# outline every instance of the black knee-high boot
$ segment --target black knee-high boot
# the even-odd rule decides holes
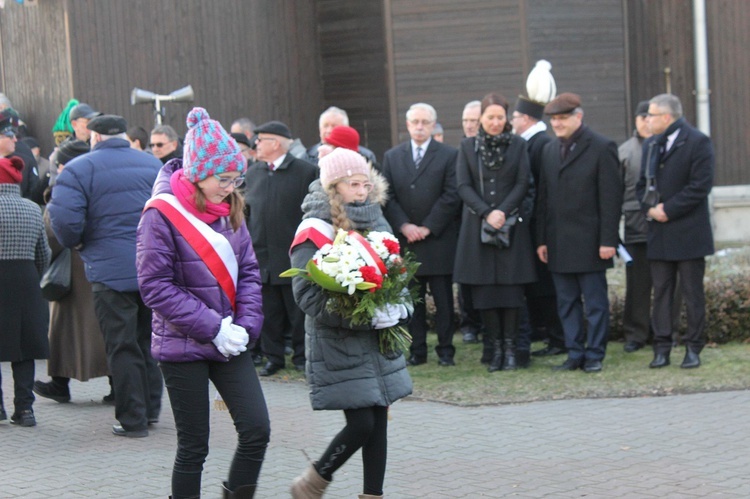
[[[502,319],[503,345],[504,346],[502,370],[514,370],[517,368],[516,355],[516,341],[518,330],[519,308],[506,308],[501,311]]]

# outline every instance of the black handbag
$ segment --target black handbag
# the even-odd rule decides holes
[[[492,226],[484,219],[481,220],[481,227],[480,234],[482,243],[496,246],[500,248],[509,248],[512,241],[513,230],[517,223],[522,222],[522,218],[520,217],[518,207],[507,216],[504,224],[500,229],[496,229]],[[484,197],[484,190],[483,167],[481,156],[478,156],[478,166],[480,181],[480,188],[483,199]]]
[[[71,286],[71,250],[65,247],[52,262],[41,278],[40,284],[42,295],[47,301],[58,301],[63,298],[70,292]]]
[[[482,219],[481,230],[481,242],[485,244],[490,244],[502,248],[507,248],[511,246],[513,230],[517,223],[522,220],[515,209],[513,214],[507,217],[505,223],[500,229],[496,229],[489,224],[486,220]]]

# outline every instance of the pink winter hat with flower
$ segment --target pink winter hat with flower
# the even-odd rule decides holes
[[[351,150],[339,147],[319,160],[320,176],[321,185],[325,188],[335,184],[342,179],[357,174],[362,174],[370,178],[370,166],[363,156],[358,153]]]
[[[247,167],[247,161],[243,156],[237,143],[225,130],[219,122],[212,120],[206,110],[200,107],[194,107],[187,116],[188,131],[185,138],[183,160],[183,169],[185,177],[194,184],[210,176],[228,172],[238,171],[243,174]]]

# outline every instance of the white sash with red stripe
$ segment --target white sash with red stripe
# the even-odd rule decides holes
[[[319,248],[327,244],[332,244],[334,239],[335,233],[333,225],[321,219],[315,218],[307,218],[301,222],[296,231],[295,236],[291,245],[290,250],[305,241],[310,240]]]
[[[238,263],[232,247],[226,237],[212,229],[209,225],[200,220],[184,208],[177,198],[171,194],[160,194],[151,198],[144,207],[144,211],[150,208],[156,209],[166,217],[180,233],[203,261],[229,299],[234,310],[236,304],[236,292],[238,276]]]

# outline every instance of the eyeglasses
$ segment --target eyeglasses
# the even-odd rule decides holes
[[[265,140],[273,141],[278,140],[272,137],[257,137],[255,140],[256,143]]]
[[[356,191],[362,188],[366,190],[368,193],[372,191],[373,187],[374,187],[372,183],[353,180],[344,180],[345,183],[352,189]]]
[[[226,177],[220,177],[218,174],[213,176],[217,178],[219,187],[225,189],[231,186],[238,188],[244,184],[245,178],[244,176],[239,176],[234,178]]]
[[[0,135],[10,138],[15,138],[16,136],[15,132],[11,129],[5,129],[7,130],[0,131]]]
[[[466,119],[462,119],[462,123],[478,123],[479,121],[479,119],[475,119],[465,118]]]
[[[416,126],[419,125],[427,126],[434,123],[434,121],[425,119],[421,120],[413,119],[415,120],[409,120],[409,123]]]
[[[157,143],[150,143],[149,146],[151,148],[161,148],[168,144],[166,143],[159,142]]]

